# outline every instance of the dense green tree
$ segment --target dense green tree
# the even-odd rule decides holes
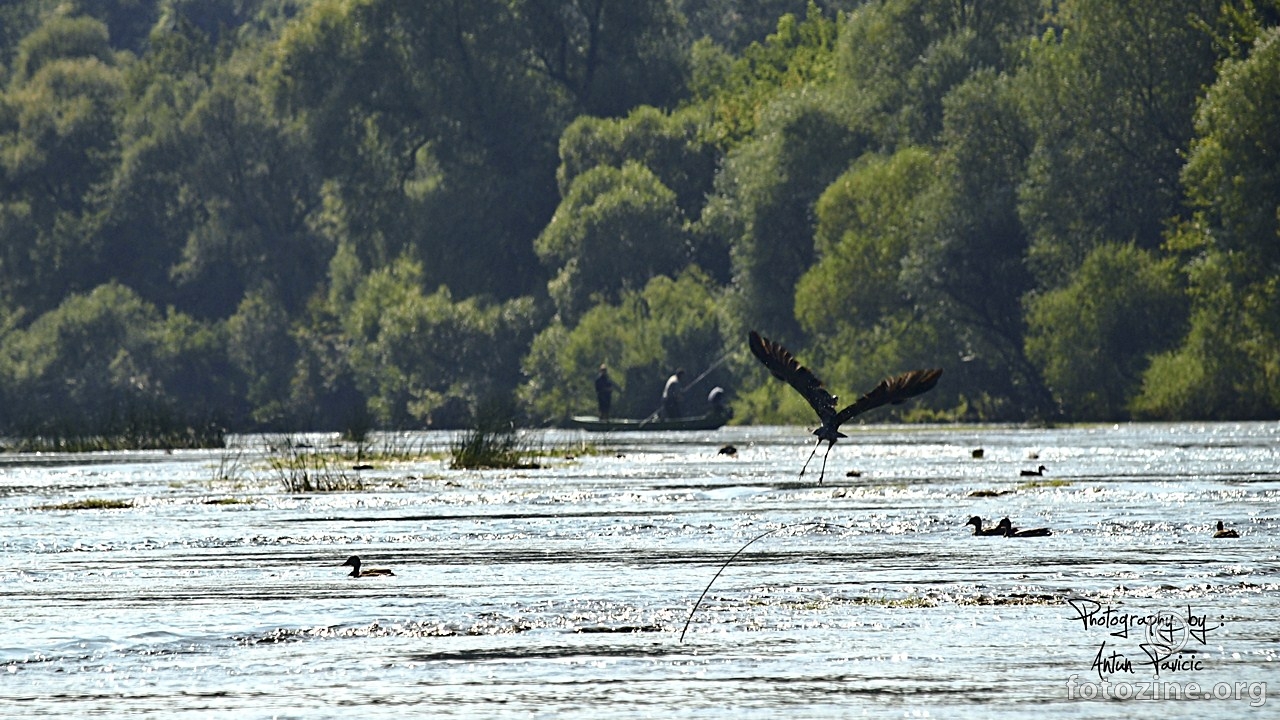
[[[57,0],[15,0],[10,2],[0,3],[0,82],[7,80],[9,66],[20,42],[34,29],[39,26],[47,6],[52,4]]]
[[[125,80],[127,94],[119,127],[120,159],[113,172],[105,197],[106,207],[99,239],[108,255],[114,277],[156,304],[188,306],[180,289],[174,285],[172,271],[182,260],[182,252],[192,228],[200,221],[194,214],[202,195],[191,188],[187,171],[188,159],[203,141],[184,134],[183,123],[212,84],[221,57],[207,37],[187,23],[170,30],[159,30],[150,37],[150,52],[127,68]],[[185,298],[203,306],[235,307],[240,297],[208,299],[189,295]]]
[[[796,282],[814,261],[813,206],[827,186],[847,168],[850,160],[865,149],[865,140],[832,105],[833,96],[811,91],[779,99],[762,123],[763,133],[730,152],[716,181],[716,190],[702,217],[703,230],[730,244],[733,269],[732,293],[736,329],[744,334],[749,325],[772,334],[782,341],[799,337],[799,327],[794,315]]]
[[[1028,301],[1027,353],[1043,370],[1044,377],[1068,416],[1110,420],[1127,419],[1129,401],[1137,393],[1150,357],[1173,346],[1185,332],[1186,300],[1171,258],[1159,261],[1154,255],[1131,244],[1101,244],[1091,251],[1068,285],[1033,296]]]
[[[1022,119],[1009,75],[983,69],[952,90],[944,100],[944,120],[937,157],[936,178],[923,197],[916,199],[919,237],[903,268],[902,279],[933,321],[949,325],[957,343],[954,354],[963,361],[947,368],[947,388],[957,388],[972,412],[983,419],[1011,419],[1052,415],[1054,404],[1038,369],[1025,357],[1023,297],[1036,286],[1025,262],[1029,238],[1017,214],[1017,191],[1032,144],[1031,134]]]
[[[7,402],[0,424],[7,432],[58,437],[166,431],[184,424],[197,427],[237,420],[229,384],[231,379],[220,334],[178,313],[167,316],[123,286],[108,284],[82,295],[70,295],[60,306],[36,319],[28,328],[6,334],[0,352]]]
[[[740,53],[753,43],[762,41],[777,28],[778,19],[787,15],[804,17],[810,6],[819,9],[830,18],[841,12],[848,12],[860,4],[862,0],[824,0],[818,3],[811,0],[679,0],[675,3],[688,24],[689,36],[695,40],[703,38],[732,53]]]
[[[363,0],[359,2],[319,1],[286,27],[275,50],[269,85],[280,109],[303,122],[310,156],[317,160],[327,181],[324,199],[330,226],[342,234],[332,241],[351,241],[364,268],[380,268],[409,249],[421,256],[430,283],[447,283],[463,295],[487,291],[506,298],[535,289],[541,278],[525,270],[537,267],[530,243],[555,206],[555,139],[572,106],[551,80],[528,69],[527,30],[509,5],[499,1],[418,3],[401,0]]]
[[[794,312],[808,334],[835,337],[850,329],[865,329],[903,310],[911,311],[912,299],[903,295],[904,286],[898,280],[915,235],[913,204],[934,173],[933,160],[924,149],[907,148],[888,158],[874,154],[865,154],[827,188],[816,205],[817,223],[816,243],[818,259],[798,282]]]
[[[810,2],[804,19],[790,13],[777,19],[776,30],[762,41],[752,43],[737,57],[706,39],[696,42],[691,50],[692,59],[691,86],[695,101],[711,110],[711,124],[704,132],[705,137],[726,150],[755,134],[759,123],[771,110],[780,95],[793,95],[810,86],[823,86],[835,78],[835,58],[834,51],[838,30],[836,21],[824,15],[815,3]]]
[[[22,306],[37,315],[57,305],[69,292],[86,291],[111,277],[103,267],[102,249],[93,242],[101,210],[100,189],[114,166],[118,152],[116,134],[123,79],[106,45],[106,30],[98,21],[58,16],[47,22],[21,42],[14,79],[0,101],[0,248],[0,300],[9,307]]]
[[[629,161],[642,164],[675,193],[680,209],[687,218],[697,217],[712,187],[718,156],[714,148],[700,137],[704,114],[693,108],[676,113],[667,114],[651,106],[640,106],[621,119],[580,116],[564,130],[559,144],[560,164],[557,170],[557,180],[562,198],[567,195],[572,184],[577,177],[601,164],[619,168]]]
[[[1212,40],[1194,21],[1214,18],[1220,0],[1068,0],[1060,3],[1053,20],[1063,29],[1050,31],[1032,45],[1027,68],[1019,77],[1028,120],[1037,140],[1022,189],[1022,217],[1032,236],[1031,260],[1039,282],[1049,287],[1070,282],[1072,272],[1095,245],[1104,242],[1133,242],[1145,250],[1159,247],[1167,219],[1183,214],[1178,176],[1192,135],[1192,111],[1196,97],[1212,79],[1215,52]]]
[[[641,288],[654,275],[674,276],[693,259],[674,193],[643,165],[630,161],[618,169],[603,164],[575,178],[564,201],[535,244],[541,259],[558,270],[548,289],[564,322],[573,323],[593,304],[616,301],[624,290]]]
[[[555,208],[555,138],[577,112],[622,113],[639,102],[668,102],[682,84],[672,68],[675,19],[665,2],[601,0],[446,2],[423,3],[400,0],[365,0],[356,3],[318,2],[286,29],[276,52],[272,83],[279,103],[305,122],[314,152],[329,178],[329,205],[345,231],[353,234],[362,264],[377,268],[411,247],[423,259],[430,282],[446,283],[462,294],[486,292],[506,298],[534,290],[542,280],[533,272],[532,242]]]
[[[353,304],[342,313],[342,326],[350,342],[350,364],[375,418],[387,427],[432,426],[455,427],[469,420],[478,402],[508,394],[520,381],[520,360],[528,349],[539,316],[531,298],[519,298],[501,303],[487,302],[477,298],[456,301],[446,286],[427,296],[422,290],[424,271],[418,262],[402,259],[369,275],[356,292]]]
[[[115,65],[110,45],[107,27],[101,22],[89,17],[61,15],[54,15],[20,42],[14,65],[12,82],[17,83],[30,82],[45,66],[60,61],[72,59],[95,59],[105,65]]]
[[[113,48],[124,49],[136,53],[144,52],[147,39],[161,12],[160,6],[169,0],[70,0],[63,7],[77,14],[93,18],[103,23],[107,28]]]
[[[606,360],[627,388],[620,409],[644,416],[674,364],[693,371],[729,351],[729,362],[707,381],[734,385],[741,419],[808,422],[806,404],[740,352],[749,327],[793,347],[840,391],[856,390],[906,366],[944,365],[949,380],[911,411],[916,417],[994,419],[1038,417],[1273,417],[1280,413],[1280,207],[1274,130],[1280,0],[765,0],[17,0],[0,4],[0,381],[5,401],[47,395],[92,422],[117,422],[121,406],[171,414],[189,404],[245,428],[457,425],[486,399],[519,393],[540,418],[590,409],[590,376]],[[146,332],[114,343],[132,348],[85,394],[70,395],[27,373],[41,342],[62,355],[55,329],[109,314],[108,301]],[[212,382],[173,383],[184,372]]]
[[[184,196],[191,207],[183,213],[196,221],[188,229],[181,263],[173,269],[180,284],[188,287],[184,302],[210,315],[225,317],[235,309],[229,303],[268,284],[292,313],[300,309],[322,275],[333,248],[311,230],[307,220],[317,203],[319,184],[300,143],[281,123],[270,116],[254,88],[240,79],[219,77],[194,105],[179,129],[183,149],[188,151],[182,170]]]
[[[272,114],[255,79],[235,69],[256,57],[249,51],[242,57],[220,56],[207,37],[193,25],[183,24],[173,31],[158,31],[151,37],[155,52],[132,69],[129,79],[131,94],[122,123],[122,156],[108,196],[111,208],[101,234],[101,242],[118,256],[117,275],[151,297],[205,318],[226,318],[233,314],[243,297],[268,285],[290,313],[299,312],[322,277],[333,247],[309,226],[310,217],[319,204],[319,177],[298,135]]]
[[[622,115],[639,104],[670,106],[682,95],[686,82],[686,65],[682,45],[682,18],[668,0],[521,0],[513,4],[516,22],[529,33],[522,40],[535,60],[534,68],[572,96],[578,112],[600,116]]]
[[[246,294],[235,314],[226,321],[227,354],[233,366],[245,380],[244,398],[250,408],[251,417],[256,423],[281,429],[292,429],[285,423],[297,421],[292,393],[292,384],[300,352],[291,327],[290,316],[268,285]]]
[[[1161,417],[1275,417],[1280,411],[1280,279],[1280,169],[1273,160],[1280,151],[1280,133],[1272,120],[1280,110],[1280,30],[1273,28],[1262,34],[1249,56],[1225,62],[1199,107],[1196,117],[1196,138],[1182,176],[1190,201],[1199,212],[1195,220],[1179,227],[1169,244],[1184,257],[1193,302],[1192,327],[1182,347],[1154,362],[1137,406],[1144,413]]]
[[[863,4],[851,14],[841,34],[837,54],[839,76],[855,99],[867,123],[881,141],[890,145],[927,143],[941,130],[944,96],[973,72],[982,69],[1002,70],[1011,68],[1026,37],[1040,17],[1043,2],[1039,0],[890,0]]]
[[[884,376],[903,368],[944,365],[955,355],[954,341],[924,313],[910,286],[901,276],[918,240],[918,201],[929,187],[936,170],[936,159],[923,148],[905,148],[890,156],[866,153],[828,187],[817,204],[816,261],[799,281],[795,293],[795,315],[813,341],[806,355],[824,368],[824,379],[840,387],[871,387]]]

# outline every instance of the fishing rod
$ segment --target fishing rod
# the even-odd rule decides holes
[[[738,350],[732,350],[725,353],[711,365],[692,381],[684,386],[683,390],[686,391],[690,389],[731,357],[739,352]],[[642,426],[657,418],[661,412],[663,406],[661,405],[647,417],[639,424]]]
[[[740,351],[734,350],[725,353],[702,373],[684,387],[685,390],[691,389],[695,385],[702,380],[732,356]]]

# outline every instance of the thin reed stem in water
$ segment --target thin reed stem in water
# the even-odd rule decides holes
[[[753,538],[740,548],[724,562],[701,593],[690,612],[680,635],[679,641],[683,642],[685,635],[693,617],[708,591],[722,573],[740,554],[757,541],[782,530],[790,528],[811,526],[826,527],[834,527],[848,530],[848,527],[833,523],[819,521],[815,522],[796,523],[784,525],[762,533]]]

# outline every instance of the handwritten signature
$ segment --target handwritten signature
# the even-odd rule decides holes
[[[1208,614],[1197,614],[1188,604],[1184,611],[1162,610],[1154,612],[1133,612],[1085,598],[1069,598],[1068,602],[1075,612],[1085,631],[1104,630],[1112,637],[1129,640],[1132,632],[1139,649],[1147,659],[1134,661],[1115,648],[1107,655],[1108,642],[1103,640],[1091,665],[1102,681],[1114,673],[1135,673],[1134,665],[1150,667],[1156,678],[1163,673],[1199,671],[1204,665],[1196,656],[1195,644],[1202,646],[1207,645],[1210,634],[1224,626],[1222,615],[1211,626]]]

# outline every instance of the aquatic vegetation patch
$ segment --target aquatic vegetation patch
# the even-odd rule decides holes
[[[1049,595],[1026,595],[998,596],[981,595],[969,598],[956,601],[960,605],[983,606],[1022,606],[1062,604],[1066,601],[1061,597]]]
[[[250,498],[224,497],[226,498],[217,498],[205,500],[202,504],[209,505],[243,505],[252,504],[256,501]]]
[[[292,493],[313,492],[338,492],[363,490],[365,486],[359,476],[349,473],[345,465],[336,461],[333,455],[317,451],[309,445],[295,441],[291,436],[284,436],[269,444],[270,455],[268,459],[268,466],[285,490]]]
[[[247,467],[243,460],[243,450],[238,450],[233,453],[224,453],[220,456],[218,464],[214,470],[212,480],[213,482],[230,483],[238,486],[243,484],[247,477]]]
[[[648,624],[650,625],[631,625],[609,626],[600,625],[586,626],[574,628],[574,632],[578,634],[630,634],[660,632],[665,632],[667,629],[660,625]]]
[[[38,506],[37,509],[44,510],[78,511],[83,510],[103,510],[130,509],[134,507],[132,501],[101,499],[85,499],[59,504]]]
[[[1019,485],[1019,489],[1035,489],[1046,488],[1069,487],[1073,483],[1069,480],[1055,478],[1049,479],[1035,480],[1024,482]]]
[[[475,427],[465,432],[452,446],[450,467],[454,469],[536,469],[541,466],[531,461],[535,453],[510,421],[504,421],[481,416]]]
[[[517,634],[532,630],[530,626],[523,624],[508,624],[496,626],[479,623],[469,628],[460,628],[437,622],[408,621],[386,625],[375,622],[365,626],[351,627],[326,626],[311,628],[279,628],[258,636],[241,636],[234,639],[242,645],[290,643],[322,639],[377,638],[395,637],[422,638],[464,636],[483,636]]]
[[[380,436],[377,442],[370,441],[367,435],[347,445],[330,448],[336,458],[357,465],[376,466],[400,462],[416,462],[429,458],[433,459],[442,457],[441,453],[428,450],[425,438],[419,438],[415,443],[407,445],[401,442],[396,442],[394,437],[386,435]]]
[[[982,498],[987,497],[998,497],[1015,492],[1014,490],[987,490],[976,490],[969,493],[968,497]]]
[[[939,606],[939,601],[934,597],[926,595],[913,595],[897,598],[892,598],[885,596],[872,597],[868,596],[860,596],[852,598],[848,601],[855,605],[873,606],[891,608],[931,608]]]
[[[214,449],[225,447],[225,433],[222,428],[211,427],[199,427],[126,429],[116,433],[104,434],[85,434],[68,431],[56,431],[15,438],[10,444],[3,447],[2,451],[24,453],[44,452],[79,453],[135,450]]]

